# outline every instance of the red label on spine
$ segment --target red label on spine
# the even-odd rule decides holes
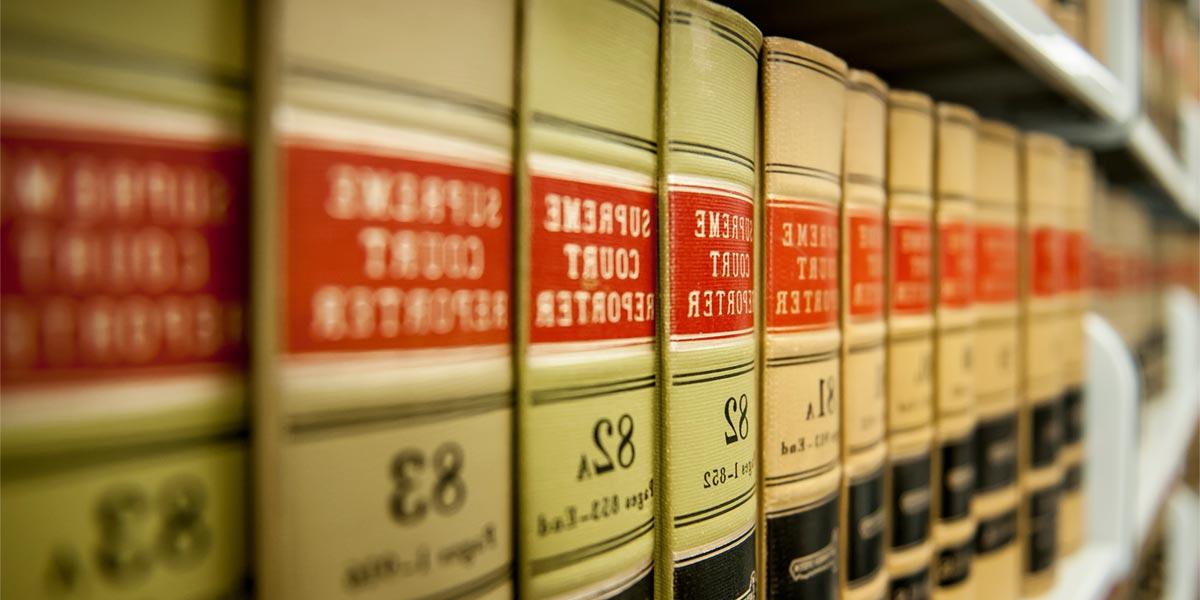
[[[977,225],[975,229],[976,249],[975,290],[976,300],[980,302],[999,303],[1015,301],[1017,294],[1018,276],[1017,253],[1017,229],[1007,225]]]
[[[827,203],[778,199],[770,199],[767,205],[767,232],[766,317],[768,330],[793,331],[828,328],[836,324],[838,312],[838,215],[836,207]]]
[[[531,269],[532,343],[570,342],[652,338],[654,334],[655,294],[657,272],[656,197],[651,190],[626,188],[537,176],[531,179],[532,214]]]
[[[243,358],[243,312],[246,254],[245,150],[238,145],[4,122],[0,141],[3,213],[0,217],[0,310],[3,324],[2,373],[4,383],[58,381],[80,377],[121,377],[161,369],[237,363]]]
[[[1103,292],[1115,293],[1121,290],[1122,264],[1119,256],[1093,245],[1090,249],[1090,263],[1091,283],[1092,287]]]
[[[1050,296],[1060,292],[1063,288],[1064,258],[1061,232],[1049,227],[1039,227],[1033,231],[1031,238],[1031,290],[1035,296]]]
[[[1086,233],[1075,230],[1063,233],[1064,271],[1064,286],[1067,291],[1076,292],[1084,290],[1087,285],[1086,275],[1088,271],[1087,260],[1088,254]]]
[[[884,267],[883,240],[884,236],[882,211],[854,212],[849,215],[847,227],[849,271],[848,302],[850,315],[857,318],[881,318],[883,313]]]
[[[384,155],[293,145],[285,148],[285,200],[280,207],[285,234],[283,242],[286,322],[285,349],[291,353],[435,348],[505,343],[509,342],[509,293],[511,282],[511,224],[510,175],[503,171]]]
[[[754,207],[751,197],[741,192],[719,188],[687,185],[672,187],[669,197],[671,232],[670,280],[671,284],[671,335],[684,339],[711,339],[752,333],[754,324],[753,263],[753,223]]]
[[[964,308],[970,306],[974,297],[974,266],[975,258],[973,225],[962,222],[949,222],[939,226],[939,275],[938,298],[939,305],[954,308]]]
[[[890,224],[890,262],[891,312],[901,314],[920,314],[929,312],[931,304],[931,227],[928,221],[903,221],[893,220]]]

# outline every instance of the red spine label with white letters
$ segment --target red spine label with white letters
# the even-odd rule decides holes
[[[651,190],[627,188],[536,176],[531,178],[532,218],[530,303],[532,307],[531,339],[533,343],[637,339],[648,341],[654,336],[655,294],[657,273],[656,196]]]
[[[1088,258],[1087,237],[1083,231],[1069,231],[1064,233],[1063,247],[1064,257],[1064,286],[1067,291],[1076,292],[1084,290],[1087,286],[1087,280],[1086,275],[1088,271],[1087,258]]]
[[[1017,296],[1018,273],[1017,256],[1017,231],[1014,227],[1006,225],[977,225],[975,229],[975,254],[976,258],[975,277],[975,297],[977,301],[989,303],[1003,303],[1015,301]]]
[[[849,315],[859,319],[875,319],[883,316],[884,267],[883,241],[884,237],[882,211],[857,211],[851,213],[848,218],[849,270],[849,286],[848,293]]]
[[[234,365],[244,358],[243,306],[246,289],[246,154],[238,144],[5,122],[0,142],[3,211],[0,220],[0,321],[3,325],[2,380],[5,384],[176,372],[208,365]]]
[[[932,265],[931,238],[931,228],[928,221],[920,220],[893,220],[890,224],[890,302],[891,314],[916,315],[928,313],[931,305],[931,270]]]
[[[1091,286],[1097,290],[1107,293],[1118,293],[1121,289],[1122,264],[1118,255],[1101,247],[1091,246],[1089,254],[1089,269],[1091,276]]]
[[[501,170],[291,144],[285,148],[286,177],[280,218],[285,225],[284,266],[286,325],[285,350],[292,353],[418,349],[509,343],[511,268],[511,174]]]
[[[1062,244],[1063,237],[1060,232],[1053,228],[1047,227],[1038,227],[1031,234],[1031,289],[1033,294],[1040,297],[1051,296],[1060,292],[1063,287],[1063,276],[1064,272]]]
[[[827,203],[771,198],[767,205],[767,251],[766,262],[767,326],[769,331],[797,331],[828,328],[836,324],[838,311],[838,215],[836,207]]]
[[[939,276],[938,297],[939,305],[952,308],[964,308],[970,306],[974,298],[974,268],[975,258],[973,225],[961,222],[943,223],[939,228]]]
[[[741,192],[720,188],[688,185],[672,187],[669,196],[671,231],[670,281],[671,285],[671,336],[680,339],[710,339],[750,334],[754,324],[753,262],[754,208],[752,197]]]

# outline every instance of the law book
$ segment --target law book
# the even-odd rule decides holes
[[[841,462],[839,287],[838,258],[846,82],[846,63],[816,46],[785,38],[771,37],[764,39],[762,62],[762,198],[758,215],[764,231],[763,281],[762,418],[760,557],[767,598],[836,598],[838,594],[839,523]]]
[[[293,599],[473,597],[500,598],[512,596],[512,247],[513,243],[512,162],[516,7],[512,1],[468,0],[423,4],[287,0],[263,6],[256,67],[254,285],[253,381],[256,417],[256,564],[260,597]]]
[[[655,483],[658,376],[655,337],[658,238],[656,181],[659,6],[656,1],[532,0],[524,3],[519,102],[518,240],[517,375],[518,403],[519,590],[521,597],[649,598],[653,592],[653,556],[657,487]]]
[[[886,385],[888,474],[885,481],[888,520],[885,557],[891,597],[928,598],[931,593],[931,460],[933,436],[933,377],[932,250],[934,121],[932,100],[922,93],[892,89],[888,94],[887,165],[887,330]]]
[[[1144,407],[1159,394],[1151,378],[1153,354],[1150,338],[1155,310],[1150,294],[1151,238],[1149,218],[1137,197],[1128,188],[1114,188],[1110,201],[1110,220],[1113,237],[1113,251],[1118,269],[1116,302],[1114,308],[1114,326],[1134,356],[1139,378],[1139,398]]]
[[[974,446],[975,486],[972,507],[976,520],[973,571],[977,589],[1000,598],[1019,597],[1020,549],[1016,542],[1018,497],[1017,480],[1018,342],[1017,316],[1018,275],[1018,131],[1004,123],[984,119],[979,123],[975,157],[976,169],[975,192],[975,297],[976,325],[973,358],[977,421]]]
[[[843,467],[841,490],[839,586],[841,597],[851,600],[874,600],[886,594],[887,578],[884,561],[886,442],[886,414],[885,375],[886,325],[884,319],[885,256],[885,178],[888,86],[871,73],[850,69],[847,79],[843,165],[843,200],[840,217],[840,318],[842,341],[840,350],[842,391],[841,418],[841,455]]]
[[[1083,439],[1085,412],[1084,381],[1085,377],[1086,341],[1084,333],[1084,319],[1092,300],[1086,275],[1092,198],[1095,175],[1090,151],[1079,148],[1070,148],[1068,154],[1064,225],[1062,230],[1064,315],[1060,347],[1060,355],[1064,363],[1065,390],[1061,410],[1063,422],[1060,462],[1063,473],[1059,528],[1059,550],[1062,557],[1071,554],[1082,545],[1085,510],[1083,493],[1084,459]]]
[[[1043,133],[1027,133],[1022,138],[1020,155],[1021,183],[1019,224],[1021,239],[1019,249],[1021,264],[1020,309],[1021,405],[1019,420],[1019,483],[1022,495],[1018,526],[1023,556],[1022,595],[1038,595],[1053,586],[1055,577],[1061,473],[1058,457],[1062,434],[1061,395],[1064,390],[1064,364],[1060,350],[1063,331],[1064,296],[1060,293],[1063,257],[1060,230],[1064,222],[1067,160],[1065,144],[1058,138]]]
[[[754,596],[761,584],[756,562],[759,471],[757,467],[759,436],[757,286],[761,280],[758,271],[756,203],[757,194],[758,62],[762,34],[746,19],[730,9],[702,0],[668,0],[663,3],[659,132],[659,378],[659,504],[657,537],[656,598],[740,598]]]
[[[1139,217],[1135,199],[1125,187],[1111,186],[1108,190],[1104,207],[1099,216],[1103,224],[1099,238],[1105,240],[1101,254],[1103,258],[1097,261],[1100,266],[1101,287],[1109,290],[1107,303],[1109,310],[1105,316],[1126,345],[1133,352],[1136,360],[1138,305],[1135,292],[1137,227],[1136,222]],[[1139,395],[1144,394],[1144,389],[1139,385]]]
[[[975,338],[974,282],[975,168],[978,117],[972,110],[960,105],[938,102],[935,113],[933,266],[934,270],[934,343],[935,449],[933,453],[933,488],[934,598],[951,599],[976,597],[972,569],[976,523],[972,510],[974,483],[974,429],[976,425],[975,373],[973,365]]]
[[[244,123],[246,103],[246,6],[235,2],[39,2],[12,0],[0,6],[3,34],[0,44],[0,315],[4,338],[0,350],[0,547],[0,595],[6,598],[166,598],[240,596],[247,591],[245,344],[247,189]]]

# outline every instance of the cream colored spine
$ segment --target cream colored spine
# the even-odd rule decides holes
[[[1030,133],[1023,136],[1021,154],[1022,181],[1020,218],[1022,274],[1020,328],[1022,405],[1020,416],[1020,483],[1022,495],[1019,525],[1023,556],[1022,594],[1037,595],[1050,588],[1054,583],[1057,546],[1061,469],[1057,460],[1062,431],[1060,394],[1064,391],[1063,362],[1058,349],[1062,334],[1063,299],[1059,292],[1061,284],[1061,237],[1058,231],[1063,222],[1066,187],[1066,148],[1062,141],[1046,134]]]
[[[817,47],[784,38],[766,38],[763,51],[763,201],[760,207],[765,248],[762,309],[765,322],[762,377],[762,492],[760,560],[767,598],[830,598],[837,594],[838,520],[841,454],[839,444],[841,402],[839,368],[838,214],[841,197],[842,149],[846,75],[845,62]]]
[[[526,598],[644,598],[653,592],[653,547],[656,526],[657,396],[655,329],[657,277],[656,174],[658,155],[656,140],[659,9],[657,1],[529,0],[523,4],[523,45],[518,117],[521,136],[518,167],[518,311],[517,352],[519,535],[519,596]]]
[[[268,599],[411,598],[470,595],[497,600],[513,596],[513,398],[512,391],[513,121],[516,9],[514,1],[458,0],[429,4],[281,0],[267,5],[260,62],[256,141],[255,344],[253,365],[258,455],[255,478],[258,500],[261,596]]]
[[[245,369],[249,194],[247,171],[248,24],[246,3],[210,0],[89,2],[10,0],[0,5],[0,206],[0,263],[2,267],[0,370],[0,597],[21,599],[241,597],[250,573],[247,480],[249,433]]]
[[[933,316],[931,312],[932,274],[933,145],[934,141],[933,103],[929,97],[916,92],[893,90],[888,95],[887,180],[888,287],[887,292],[887,385],[888,475],[885,494],[889,515],[886,561],[890,594],[924,597],[930,593],[931,452],[933,437]]]
[[[1091,153],[1081,148],[1070,148],[1068,157],[1067,188],[1064,230],[1064,252],[1066,304],[1064,308],[1062,344],[1066,389],[1063,395],[1063,437],[1060,457],[1063,473],[1061,512],[1059,524],[1059,546],[1061,556],[1070,554],[1081,546],[1085,511],[1083,492],[1084,460],[1084,420],[1086,412],[1084,390],[1086,340],[1084,336],[1084,321],[1091,299],[1087,258],[1095,177]]]
[[[974,112],[964,106],[940,103],[936,107],[934,210],[935,335],[934,354],[935,395],[934,514],[933,536],[935,548],[934,598],[969,599],[975,596],[972,570],[975,522],[971,507],[975,479],[973,450],[976,419],[976,396],[973,363],[976,317],[974,305],[975,233],[975,159],[978,119]]]
[[[842,330],[841,361],[842,403],[841,407],[843,475],[841,485],[840,544],[841,554],[839,580],[841,596],[851,600],[871,600],[884,597],[888,578],[884,563],[886,440],[887,413],[885,376],[886,326],[884,315],[885,259],[885,182],[887,111],[887,85],[871,73],[852,69],[848,73],[843,170],[843,199],[840,222],[841,324]]]
[[[760,224],[756,216],[759,199],[757,184],[758,75],[761,35],[751,22],[728,8],[704,0],[668,0],[663,4],[660,83],[659,258],[660,446],[658,536],[655,595],[660,598],[743,598],[755,594],[762,580],[757,568],[759,448],[758,323]]]
[[[1017,518],[1018,496],[1017,481],[1018,336],[1017,323],[1018,265],[1018,242],[1017,219],[1019,174],[1017,149],[1018,132],[1013,128],[1001,122],[984,120],[979,125],[976,149],[976,268],[975,287],[977,323],[975,337],[974,365],[977,421],[975,429],[975,493],[971,505],[976,518],[975,553],[973,568],[977,590],[986,590],[1000,598],[1019,597],[1020,550],[1017,541]]]

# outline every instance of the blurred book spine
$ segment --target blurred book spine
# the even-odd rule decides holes
[[[1022,138],[1021,155],[1022,181],[1020,218],[1022,275],[1021,306],[1022,405],[1019,430],[1021,463],[1019,479],[1022,495],[1019,529],[1024,549],[1022,593],[1028,595],[1043,593],[1054,585],[1057,542],[1061,473],[1058,457],[1062,434],[1061,396],[1064,391],[1064,361],[1059,347],[1064,331],[1064,297],[1061,293],[1063,269],[1062,237],[1060,231],[1065,219],[1066,171],[1066,148],[1062,141],[1046,134],[1028,133]]]
[[[270,598],[406,598],[468,595],[498,599],[512,595],[512,358],[511,354],[513,81],[516,9],[513,2],[466,0],[426,4],[284,0],[261,18],[256,152],[255,306],[257,311],[254,365],[258,438],[257,470],[260,595]]]
[[[1065,385],[1062,408],[1063,434],[1060,457],[1063,473],[1061,516],[1059,524],[1060,555],[1069,555],[1082,546],[1085,508],[1083,496],[1084,416],[1085,349],[1084,318],[1092,300],[1086,277],[1091,206],[1095,176],[1090,151],[1072,147],[1068,154],[1067,186],[1063,243],[1063,292],[1066,296],[1061,351],[1064,363]]]
[[[132,0],[100,4],[11,1],[0,7],[4,35],[0,44],[0,162],[0,320],[3,324],[0,449],[1,593],[5,598],[239,596],[247,590],[245,346],[247,187],[244,120],[246,96],[246,6],[196,0],[170,4]]]
[[[933,527],[935,561],[933,597],[949,599],[969,599],[975,596],[972,568],[976,523],[972,509],[975,474],[974,461],[974,430],[976,423],[976,397],[974,368],[975,324],[974,296],[975,160],[978,118],[974,112],[963,106],[939,102],[935,112],[934,182],[934,316],[935,435],[933,511],[936,516]]]
[[[974,571],[977,590],[986,590],[997,597],[1019,597],[1021,549],[1016,542],[1018,497],[1017,482],[1018,336],[1017,324],[1018,270],[1018,182],[1017,130],[1005,124],[986,120],[980,122],[976,148],[975,296],[977,319],[973,365],[975,376],[977,424],[975,430],[975,490],[973,504],[976,520]]]
[[[837,598],[838,592],[841,403],[838,262],[846,77],[845,62],[814,46],[784,38],[765,38],[763,50],[763,167],[763,194],[759,213],[764,233],[764,269],[762,378],[762,546],[760,550],[767,598]]]
[[[666,0],[663,11],[659,192],[660,267],[660,477],[661,486],[656,597],[667,598],[733,598],[757,594],[760,576],[756,567],[759,418],[756,299],[759,224],[756,218],[757,192],[758,66],[762,35],[747,19],[729,9],[703,0]]]
[[[655,484],[658,376],[655,337],[658,237],[656,180],[659,7],[657,1],[532,0],[525,3],[520,109],[519,278],[518,390],[519,404],[520,592],[523,597],[649,598],[654,591],[653,554],[658,489]]]
[[[889,473],[886,486],[889,516],[887,565],[890,596],[928,598],[931,590],[931,465],[934,397],[933,377],[932,250],[934,120],[932,99],[913,91],[893,90],[888,93],[887,229],[888,233],[887,384]]]
[[[884,595],[888,579],[884,564],[886,441],[887,414],[885,380],[886,324],[884,320],[885,260],[885,181],[887,110],[887,85],[866,71],[849,70],[846,95],[843,164],[843,195],[840,219],[841,300],[840,304],[842,405],[841,410],[841,456],[843,463],[840,527],[840,594],[849,600],[873,600]]]

